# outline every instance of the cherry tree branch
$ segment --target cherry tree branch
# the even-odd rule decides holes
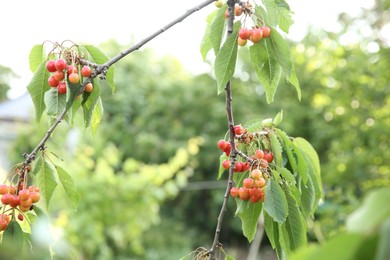
[[[105,63],[100,65],[94,64],[95,69],[92,75],[84,81],[82,85],[78,94],[82,93],[87,83],[99,75],[105,76],[107,72],[108,68],[117,62],[124,57],[136,50],[140,49],[144,45],[173,26],[177,24],[197,11],[198,11],[216,0],[206,0],[200,4],[188,10],[182,15],[177,18],[166,25],[159,30],[147,37],[131,47],[121,52],[116,56]],[[26,167],[34,161],[39,150],[43,150],[46,143],[55,129],[62,121],[67,113],[66,107],[58,116],[55,121],[51,126],[39,143],[33,150],[30,154],[24,154],[25,161],[23,162],[22,173]],[[81,64],[89,64],[89,62],[85,60],[81,60]]]
[[[229,131],[231,150],[230,157],[231,165],[229,169],[229,173],[228,177],[227,186],[225,191],[223,203],[217,220],[217,224],[215,233],[213,243],[209,252],[210,258],[215,259],[216,248],[223,246],[222,245],[219,240],[224,215],[226,211],[229,198],[230,190],[233,184],[233,173],[236,163],[237,151],[235,143],[234,122],[233,112],[232,105],[232,101],[231,82],[229,81],[225,87],[226,97],[225,101],[226,103],[226,109]],[[235,0],[228,0],[228,10],[229,14],[228,19],[228,25],[227,38],[233,31],[233,24],[235,15],[234,10],[235,4]]]
[[[197,11],[198,11],[207,6],[211,3],[217,1],[215,0],[206,0],[200,4],[188,10],[183,14],[160,29],[154,33],[142,40],[138,43],[127,49],[121,52],[116,56],[111,59],[97,68],[95,71],[96,74],[105,73],[109,67],[132,52],[138,50],[144,45],[150,41],[166,31],[173,26],[181,22],[186,18]]]

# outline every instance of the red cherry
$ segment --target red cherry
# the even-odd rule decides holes
[[[257,159],[263,159],[264,157],[264,151],[259,149],[255,151],[255,155]]]
[[[84,77],[89,77],[92,73],[92,69],[88,66],[83,66],[83,68],[81,70],[81,75]]]
[[[22,201],[21,199],[20,203],[20,207],[30,208],[30,207],[33,203],[31,198],[26,199],[28,200]]]
[[[65,60],[61,58],[55,61],[55,67],[57,71],[62,71],[66,68],[67,64]]]
[[[39,201],[40,199],[40,195],[39,191],[37,192],[38,191],[33,191],[31,192],[30,193],[30,197],[33,203],[35,203]]]
[[[58,81],[53,77],[55,76],[51,76],[50,78],[49,76],[48,82],[49,86],[53,87],[57,87],[59,85],[59,81]]]
[[[236,162],[234,170],[234,172],[241,172],[242,168],[242,163],[240,162]]]
[[[2,219],[0,219],[0,231],[4,231],[8,225],[8,222],[6,220]]]
[[[48,60],[46,63],[46,69],[50,72],[54,72],[56,71],[55,62],[54,60]]]
[[[69,82],[73,84],[77,84],[78,83],[80,79],[78,74],[76,73],[71,73],[68,78]]]
[[[70,65],[67,67],[67,76],[68,76],[72,73],[78,73],[78,71],[77,67]]]
[[[53,75],[54,79],[56,79],[58,81],[62,81],[64,79],[65,75],[63,71],[55,71]]]
[[[251,34],[251,30],[244,28],[240,28],[239,33],[239,38],[244,39],[242,40],[246,40],[249,39]]]
[[[224,151],[226,147],[227,147],[229,143],[224,140],[219,140],[217,146],[218,144],[218,148],[223,151]]]
[[[235,198],[236,197],[240,196],[239,195],[239,189],[236,187],[232,187],[230,191],[230,195]]]
[[[262,30],[263,34],[263,36],[261,37],[266,38],[270,37],[271,30],[270,27],[264,26],[259,28]]]
[[[229,156],[231,151],[231,145],[228,141],[227,144],[224,150],[223,150],[227,156]]]
[[[30,191],[27,189],[23,189],[25,190],[20,190],[18,194],[18,198],[19,197],[21,201],[25,201],[29,199],[30,197]]]
[[[243,187],[242,187],[240,188],[239,189],[239,198],[242,200],[248,200],[250,196],[249,194],[249,190]]]
[[[253,169],[255,170],[252,170],[251,175],[252,178],[256,180],[260,179],[261,177],[262,179],[262,174],[261,170],[257,169]]]
[[[64,82],[60,82],[57,88],[58,88],[58,93],[61,94],[65,94],[67,91],[66,87],[66,83]]]
[[[4,205],[7,205],[11,203],[13,195],[12,195],[8,193],[3,195],[2,194],[1,201]]]
[[[18,196],[14,195],[12,195],[12,199],[10,203],[10,206],[14,208],[15,208],[20,205],[20,198]]]
[[[84,91],[88,93],[92,92],[93,88],[93,84],[90,82],[86,84]]]
[[[269,152],[268,152],[264,154],[264,159],[269,163],[271,163],[273,160],[273,154]]]
[[[238,40],[238,45],[243,47],[244,46],[247,44],[247,40],[245,39],[243,39],[239,37]]]
[[[236,135],[242,135],[245,131],[245,130],[241,125],[238,125],[234,126],[234,131]]]
[[[248,188],[252,188],[254,184],[254,179],[250,178],[245,178],[243,181],[243,187]]]
[[[242,172],[248,171],[250,169],[251,165],[249,162],[246,162],[242,164]]]
[[[263,178],[259,178],[261,179],[255,180],[255,183],[254,183],[257,188],[263,188],[266,184],[266,180]]]
[[[251,33],[250,39],[253,43],[257,43],[262,39],[263,33],[261,29],[257,28],[256,28],[252,30],[252,35]]]
[[[3,195],[9,192],[9,186],[5,184],[1,184],[0,187],[0,194]]]
[[[225,169],[229,169],[231,165],[231,164],[230,160],[224,160],[222,164],[222,167]]]

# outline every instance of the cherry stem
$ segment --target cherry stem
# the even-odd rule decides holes
[[[213,243],[209,251],[210,259],[216,259],[215,255],[217,247],[223,247],[219,240],[224,215],[226,211],[229,198],[230,190],[233,184],[233,180],[232,180],[234,168],[235,168],[237,154],[237,150],[235,146],[234,120],[232,106],[232,101],[231,82],[229,81],[225,87],[226,97],[225,101],[226,103],[226,108],[227,116],[230,138],[231,150],[230,157],[231,165],[229,169],[229,174],[227,182],[227,186],[225,191],[223,203],[217,220],[217,224],[214,237]],[[227,37],[232,34],[233,30],[233,25],[235,14],[235,0],[228,0],[228,14],[229,12],[228,21],[228,26]]]

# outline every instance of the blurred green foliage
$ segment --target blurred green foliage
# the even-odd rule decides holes
[[[11,79],[16,77],[17,76],[10,68],[0,65],[0,102],[6,100],[7,98],[7,93],[10,88],[10,81]]]

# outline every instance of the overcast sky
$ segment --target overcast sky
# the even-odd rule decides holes
[[[108,1],[98,0],[86,0],[82,1],[72,0],[62,1],[42,0],[32,1],[27,0],[23,1],[0,1],[0,20],[2,35],[0,43],[0,64],[9,67],[22,77],[12,83],[11,97],[15,97],[23,93],[26,85],[32,76],[28,66],[28,55],[33,45],[40,44],[46,40],[62,42],[63,40],[70,39],[78,43],[84,43],[96,45],[113,38],[124,44],[129,43],[132,36],[137,41],[146,37],[202,1],[203,0],[172,0],[124,1],[112,0]],[[197,72],[207,69],[207,65],[203,63],[199,50],[199,46],[204,32],[206,16],[216,8],[211,4],[161,35],[145,46],[155,48],[161,54],[167,53],[177,56],[188,69],[193,69]],[[313,0],[289,0],[288,2],[295,13],[294,18],[295,22],[290,31],[289,38],[298,39],[304,35],[308,26],[312,25],[330,30],[338,30],[337,17],[339,12],[348,11],[357,16],[363,4],[367,7],[372,1],[368,0],[329,0],[325,1]]]

